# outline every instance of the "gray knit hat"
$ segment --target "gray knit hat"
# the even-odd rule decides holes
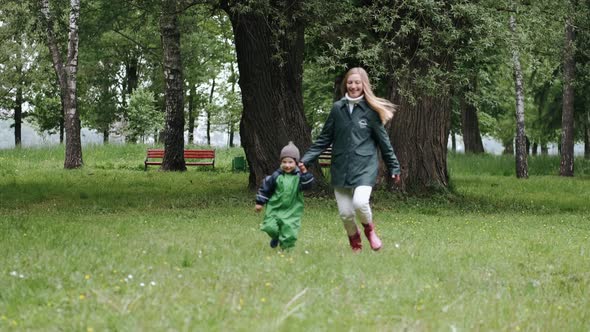
[[[300,158],[300,154],[299,150],[294,144],[292,141],[289,141],[288,145],[285,146],[281,151],[280,156],[280,160],[281,160],[286,157],[290,157],[294,159],[296,163],[297,162],[298,162]]]

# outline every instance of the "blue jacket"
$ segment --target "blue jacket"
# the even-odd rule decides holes
[[[256,198],[256,204],[265,205],[274,193],[276,188],[276,182],[277,178],[286,173],[280,168],[273,173],[273,174],[266,177],[257,193]],[[292,174],[300,176],[300,180],[299,185],[300,190],[306,190],[311,189],[314,178],[312,172],[302,173],[297,167]]]

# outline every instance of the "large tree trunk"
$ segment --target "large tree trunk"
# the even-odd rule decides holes
[[[512,14],[510,17],[510,29],[513,35],[512,46],[512,55],[514,75],[516,102],[516,133],[515,144],[516,174],[517,178],[528,178],[528,166],[526,142],[524,105],[524,97],[523,76],[521,68],[519,52],[516,43],[516,19]]]
[[[188,140],[189,144],[194,144],[195,117],[194,112],[195,108],[194,101],[196,93],[196,87],[194,83],[189,83],[190,85],[189,91],[188,112]]]
[[[479,128],[478,117],[476,108],[464,98],[461,98],[460,106],[461,110],[461,116],[462,132],[464,144],[465,153],[472,153],[477,154],[484,153],[484,150],[481,136]]]
[[[80,132],[81,128],[79,114],[77,108],[77,73],[78,51],[78,24],[80,8],[80,4],[79,0],[70,0],[70,13],[67,55],[65,65],[62,59],[53,28],[54,24],[50,11],[49,0],[40,0],[42,17],[46,26],[47,42],[52,58],[54,69],[58,78],[60,89],[60,94],[64,116],[64,122],[66,141],[66,151],[65,155],[64,168],[69,169],[81,167],[83,164]]]
[[[584,129],[584,158],[586,159],[590,159],[590,110],[588,110],[585,124]]]
[[[431,192],[446,188],[450,182],[447,169],[447,146],[450,129],[450,119],[451,111],[449,98],[444,96],[428,96],[424,95],[416,99],[416,104],[412,104],[402,97],[399,103],[399,112],[395,115],[390,130],[390,138],[401,167],[402,181],[401,190],[413,193]]]
[[[564,80],[563,95],[562,118],[561,152],[560,173],[561,176],[574,176],[574,89],[575,65],[573,44],[574,42],[574,29],[570,17],[565,22],[565,41],[563,57],[564,57]]]
[[[162,0],[162,11],[160,19],[160,28],[163,51],[163,61],[165,86],[165,96],[166,118],[164,144],[165,152],[161,169],[168,171],[186,171],[186,166],[184,156],[184,88],[182,70],[182,64],[180,48],[180,34],[177,15],[178,11],[177,4],[177,0]]]
[[[254,11],[240,12],[225,1],[224,8],[231,20],[235,39],[237,58],[240,75],[239,83],[242,91],[243,112],[240,124],[241,140],[250,169],[249,188],[254,189],[264,178],[278,167],[281,148],[291,140],[296,144],[302,153],[311,145],[311,133],[306,123],[303,109],[302,88],[304,40],[304,26],[300,13],[303,0],[298,0],[287,2],[271,0],[270,5],[285,17],[279,17]]]

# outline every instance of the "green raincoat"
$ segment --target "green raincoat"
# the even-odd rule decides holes
[[[264,181],[257,195],[256,200],[257,204],[266,204],[264,219],[260,229],[265,232],[273,239],[278,239],[282,249],[292,248],[297,240],[304,208],[302,190],[310,188],[313,181],[313,176],[310,172],[303,174],[298,170],[292,173],[285,173],[281,170],[277,170],[273,175],[267,177]]]

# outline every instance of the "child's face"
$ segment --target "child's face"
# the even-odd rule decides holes
[[[289,173],[293,172],[294,171],[296,167],[296,163],[294,159],[289,157],[286,157],[281,160],[281,168],[284,172]]]
[[[349,97],[354,98],[360,97],[363,93],[363,84],[361,80],[361,78],[359,74],[351,74],[348,78],[346,83],[347,91]]]

